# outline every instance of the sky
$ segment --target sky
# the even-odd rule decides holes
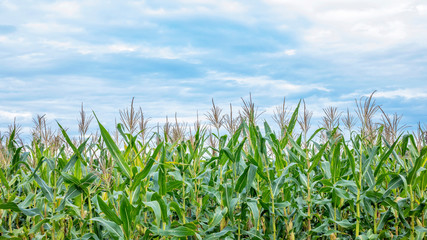
[[[257,106],[266,113],[261,117],[268,119],[284,96],[289,107],[294,107],[300,99],[304,99],[309,110],[313,111],[313,124],[317,125],[325,107],[332,106],[344,111],[348,108],[353,111],[356,100],[376,90],[374,97],[385,112],[403,114],[402,122],[414,127],[417,122],[427,123],[427,1],[368,0],[333,0],[317,1],[301,0],[227,1],[223,0],[125,1],[92,0],[80,1],[60,1],[0,0],[0,131],[4,132],[15,117],[25,132],[30,132],[33,116],[46,114],[49,124],[55,124],[55,119],[73,131],[77,129],[78,112],[83,102],[87,111],[94,111],[103,123],[111,128],[119,117],[119,109],[126,108],[135,96],[135,106],[142,108],[153,124],[164,121],[165,116],[173,117],[176,112],[180,121],[193,122],[198,112],[202,120],[213,98],[216,104],[226,109],[230,102],[237,110],[242,104],[242,99],[249,99],[249,92]]]

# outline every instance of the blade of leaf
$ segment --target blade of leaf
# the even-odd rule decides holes
[[[113,210],[103,201],[99,195],[98,194],[97,198],[99,206],[102,211],[106,216],[108,219],[114,222],[119,225],[121,225],[123,222],[121,220]]]
[[[100,223],[105,227],[107,231],[115,236],[120,238],[124,238],[123,233],[119,225],[118,225],[114,222],[106,220],[100,217],[96,217],[91,219],[92,221],[96,221]]]
[[[120,206],[120,217],[122,221],[123,225],[123,229],[126,239],[130,239],[130,235],[132,230],[132,221],[131,212],[132,210],[129,202],[126,197],[122,197],[121,203]]]
[[[53,192],[52,188],[51,188],[36,174],[34,174],[34,177],[36,181],[40,187],[42,191],[43,194],[49,202],[53,202]]]
[[[115,162],[117,165],[120,172],[128,178],[131,179],[131,172],[130,168],[128,164],[124,158],[121,152],[108,132],[104,127],[99,121],[95,113],[93,113],[98,123],[100,129],[101,135],[110,153],[115,160]]]

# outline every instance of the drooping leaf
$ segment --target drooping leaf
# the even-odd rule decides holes
[[[34,176],[34,177],[36,181],[40,187],[43,193],[43,194],[49,202],[53,202],[53,189],[46,184],[44,180],[40,178],[36,173]]]
[[[123,222],[121,220],[113,210],[103,201],[99,195],[98,194],[97,198],[99,206],[102,211],[106,216],[108,219],[114,222],[118,225],[121,225]]]
[[[126,239],[130,239],[131,232],[133,231],[132,225],[133,219],[131,215],[132,213],[132,209],[130,204],[126,197],[123,196],[120,205],[120,217],[123,224],[123,229]]]
[[[114,222],[107,220],[104,219],[100,217],[95,217],[90,220],[98,222],[105,227],[108,232],[114,236],[118,237],[123,239],[124,237],[123,232],[119,225],[118,225]]]

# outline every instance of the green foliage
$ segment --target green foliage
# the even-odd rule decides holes
[[[361,134],[351,133],[351,139],[345,140],[338,127],[329,132],[321,127],[308,140],[294,131],[298,116],[298,107],[292,115],[288,124],[279,134],[274,133],[266,122],[263,126],[264,135],[256,124],[243,122],[232,136],[210,135],[199,129],[190,140],[162,140],[160,134],[143,143],[129,133],[124,133],[122,125],[117,125],[125,143],[120,146],[97,119],[101,137],[93,141],[83,140],[78,148],[58,123],[65,142],[56,152],[36,141],[26,148],[20,147],[13,141],[14,131],[1,153],[5,156],[10,156],[11,162],[0,171],[0,239],[17,239],[307,239],[309,235],[313,239],[424,239],[426,235],[427,199],[427,147],[417,148],[412,135],[405,135],[390,143],[383,139],[380,128],[375,143]],[[207,138],[215,138],[217,145],[207,145]]]

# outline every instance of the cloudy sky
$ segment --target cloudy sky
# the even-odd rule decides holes
[[[419,121],[427,123],[427,3],[423,1],[400,0],[374,1],[360,0],[292,1],[288,0],[242,1],[221,0],[125,1],[92,0],[82,1],[26,1],[0,0],[0,131],[4,131],[14,118],[28,131],[36,114],[45,114],[52,123],[55,118],[71,129],[76,129],[78,112],[82,101],[87,110],[94,110],[106,125],[112,126],[119,110],[128,106],[132,98],[154,122],[177,113],[182,120],[191,121],[198,110],[201,115],[210,107],[211,97],[223,108],[232,103],[236,108],[241,106],[241,97],[247,99],[250,91],[256,104],[266,112],[265,119],[284,96],[292,107],[303,97],[314,114],[314,121],[320,118],[324,107],[335,106],[342,110],[355,108],[354,99],[367,95],[376,90],[375,99],[386,112],[404,114],[403,121],[413,126]]]

